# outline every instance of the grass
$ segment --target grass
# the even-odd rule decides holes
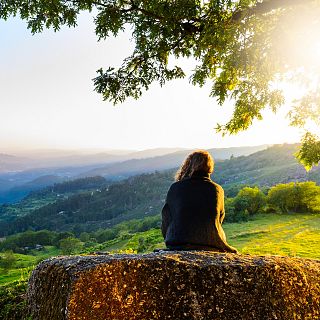
[[[320,215],[312,214],[260,214],[248,222],[224,224],[224,229],[229,243],[237,248],[240,253],[256,255],[283,255],[287,256],[320,259]],[[126,239],[120,238],[114,239],[102,244],[98,244],[97,247],[90,248],[90,252],[99,251],[122,252],[126,250],[138,251],[142,249],[149,252],[156,248],[165,248],[160,229],[152,229],[145,232],[140,232],[127,237]],[[60,254],[60,250],[54,247],[45,247],[45,251],[33,251],[30,255],[15,254],[17,262],[14,268],[5,273],[0,268],[0,285],[16,281],[22,281],[27,279],[33,267],[43,260],[52,256],[56,256]],[[143,239],[142,243],[139,243],[139,239]]]
[[[23,254],[15,254],[16,262],[14,267],[6,272],[0,268],[0,286],[16,281],[24,281],[29,278],[29,276],[34,267],[41,261],[50,257],[55,256],[60,254],[60,250],[52,246],[48,246],[42,251],[38,251],[34,250],[27,255]]]
[[[159,229],[151,229],[144,232],[138,232],[130,236],[125,239],[121,238],[117,238],[113,240],[104,243],[104,244],[100,245],[100,249],[104,251],[117,252],[122,252],[129,249],[135,251],[133,252],[137,252],[142,248],[140,242],[139,244],[139,239],[143,239],[143,245],[145,250],[144,251],[148,252],[152,251],[156,248],[164,248],[165,246],[162,235]]]
[[[253,220],[247,222],[223,224],[224,229],[229,243],[237,248],[240,253],[258,255],[279,255],[308,258],[320,259],[320,215],[312,214],[261,214],[256,216]],[[112,251],[130,249],[136,250],[138,246],[138,240],[140,237],[147,239],[148,251],[158,248],[164,247],[160,230],[151,230],[142,233],[138,233],[126,240],[121,239],[113,241],[112,245],[106,244],[103,249]]]
[[[237,248],[241,253],[257,255],[281,255],[316,259],[320,259],[320,215],[312,214],[266,214],[262,215],[258,215],[256,219],[248,222],[240,223],[225,224],[224,227],[229,243]]]
[[[227,235],[228,242],[236,247],[240,253],[258,255],[282,255],[309,258],[320,259],[320,215],[304,214],[283,215],[277,214],[263,214],[255,216],[255,219],[247,222],[239,223],[225,224],[224,229]],[[6,273],[0,272],[0,319],[9,320],[19,320],[25,318],[26,308],[25,292],[27,287],[27,281],[32,270],[38,262],[51,256],[55,256],[60,254],[59,248],[51,247],[46,247],[44,251],[35,251],[28,255],[15,254],[17,261],[15,267]],[[161,231],[158,229],[152,229],[145,232],[140,232],[132,235],[128,235],[114,239],[102,244],[98,244],[90,249],[100,251],[121,252],[134,253],[140,250],[151,251],[155,248],[160,248],[164,247]]]
[[[24,281],[28,279],[32,270],[33,270],[34,266],[33,265],[31,266],[26,268],[16,269],[10,269],[7,273],[3,272],[0,272],[0,286],[3,285],[5,285],[12,282],[19,281]]]

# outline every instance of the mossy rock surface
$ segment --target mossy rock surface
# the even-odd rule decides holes
[[[41,263],[34,271],[29,281],[28,296],[28,304],[34,320],[58,320],[62,319],[77,320],[149,320],[153,319],[196,320],[235,320],[248,319],[271,320],[320,319],[320,261],[276,256],[254,256],[203,252],[164,252],[141,255],[111,255],[64,257],[52,258]]]

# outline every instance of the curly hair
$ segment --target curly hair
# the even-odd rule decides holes
[[[210,154],[210,153],[204,150],[198,150],[188,155],[184,162],[182,164],[178,171],[176,173],[175,177],[175,181],[179,181],[192,176],[194,172],[198,171],[202,171],[206,172],[210,174],[213,172],[214,167],[214,163],[213,159]]]

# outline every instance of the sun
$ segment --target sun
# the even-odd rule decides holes
[[[279,88],[283,93],[287,106],[291,107],[297,114],[304,122],[304,130],[319,134],[320,130],[319,126],[320,122],[320,37],[320,8],[318,4],[314,6],[303,6],[293,9],[281,16],[272,33],[273,53],[274,58],[282,63],[279,74],[271,86]],[[299,105],[299,109],[294,107]]]

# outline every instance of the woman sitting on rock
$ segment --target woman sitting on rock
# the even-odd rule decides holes
[[[225,215],[224,208],[224,192],[221,186],[211,180],[210,175],[213,171],[214,163],[210,154],[205,151],[197,151],[190,154],[186,159],[176,174],[175,178],[176,182],[172,184],[168,192],[165,205],[162,210],[162,225],[161,227],[167,248],[171,250],[210,250],[222,252],[230,252],[237,253],[236,249],[227,243],[225,234],[222,228],[222,223]]]

